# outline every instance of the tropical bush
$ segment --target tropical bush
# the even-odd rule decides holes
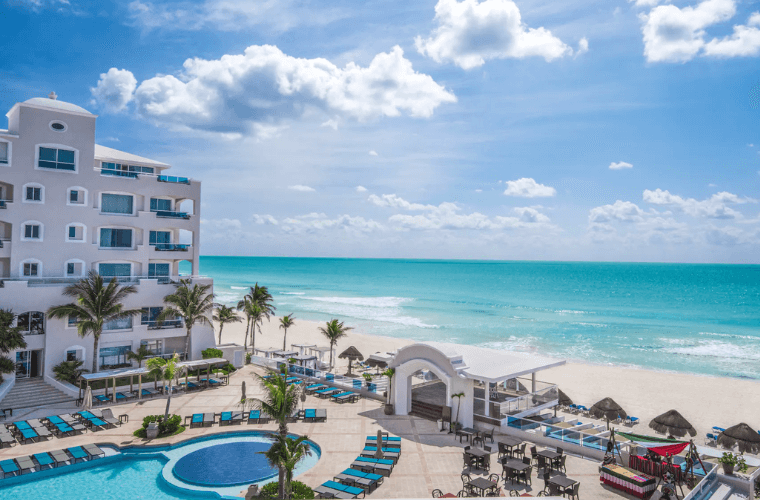
[[[315,497],[314,491],[308,486],[299,481],[291,481],[291,488],[292,494],[291,499],[297,500],[304,499],[314,499]],[[278,498],[279,485],[277,481],[271,482],[262,487],[260,495],[261,498]]]
[[[148,425],[153,422],[158,422],[158,429],[159,431],[158,438],[166,437],[174,435],[184,431],[185,429],[181,424],[181,416],[177,415],[170,415],[168,419],[165,419],[163,415],[150,415],[145,417],[144,418],[142,427],[133,433],[137,437],[146,438]]]
[[[209,348],[202,351],[202,358],[205,359],[218,358],[222,358],[223,356],[223,351],[219,349],[213,348]]]
[[[10,309],[0,309],[0,383],[4,382],[2,374],[7,373],[13,373],[16,368],[14,360],[9,357],[10,352],[16,349],[24,349],[27,345],[20,326],[13,326],[16,316]]]
[[[64,361],[53,367],[54,376],[57,380],[69,383],[73,385],[77,385],[79,376],[83,373],[89,371],[81,368],[84,362],[75,360],[73,361]]]

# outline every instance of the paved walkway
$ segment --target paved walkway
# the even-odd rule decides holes
[[[329,411],[327,423],[300,423],[289,424],[290,431],[297,434],[306,434],[322,448],[322,456],[317,465],[297,478],[314,488],[348,467],[361,451],[366,436],[376,434],[379,429],[402,438],[402,455],[392,474],[370,497],[379,498],[430,498],[434,488],[455,494],[462,489],[461,481],[463,444],[447,433],[438,431],[436,423],[414,417],[385,415],[380,402],[363,399],[356,403],[339,404],[309,396],[305,404],[305,408],[325,408]],[[182,441],[197,436],[243,429],[257,429],[276,430],[276,424],[193,428],[173,437],[152,442],[134,437],[131,433],[140,427],[144,416],[163,413],[166,401],[163,397],[130,402],[112,407],[114,415],[127,414],[130,421],[117,428],[60,439],[56,438],[27,445],[18,445],[0,450],[0,460],[89,443],[125,445],[163,444]],[[254,367],[248,366],[231,376],[230,385],[215,389],[172,396],[170,412],[184,416],[205,412],[239,409],[242,382],[246,381],[249,398],[261,395],[261,390],[252,378]],[[566,475],[581,482],[580,497],[584,500],[634,498],[600,485],[598,477],[597,463],[569,456]],[[45,417],[54,414],[76,412],[76,407],[50,407],[20,414],[11,420]],[[520,490],[534,495],[543,488],[543,481],[537,478],[534,470],[532,486],[520,485]],[[492,466],[492,472],[501,474],[501,465]]]

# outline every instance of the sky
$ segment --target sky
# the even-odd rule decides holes
[[[202,180],[201,254],[218,255],[760,263],[760,0],[331,0],[217,0],[179,1],[12,0],[1,2],[0,108],[54,91],[63,99],[98,113],[97,143],[169,163],[172,173]]]

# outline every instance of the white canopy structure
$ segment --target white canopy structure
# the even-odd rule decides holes
[[[412,411],[413,401],[413,376],[420,371],[430,371],[441,383],[425,383],[421,389],[415,389],[424,403],[458,408],[459,414],[454,417],[465,427],[472,427],[474,420],[505,424],[508,416],[524,417],[556,404],[557,394],[556,385],[536,381],[536,372],[565,364],[565,361],[518,352],[501,351],[466,345],[432,342],[423,342],[400,348],[388,366],[395,369],[391,394],[396,414],[405,415]],[[461,398],[452,399],[453,395],[464,393]]]
[[[296,344],[291,344],[291,348],[294,349],[298,349],[301,356],[305,355],[306,350],[317,346],[314,344],[310,344],[298,343]]]

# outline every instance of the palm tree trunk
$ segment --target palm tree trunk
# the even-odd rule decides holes
[[[255,343],[256,323],[257,323],[254,319],[253,325],[251,338],[252,342],[251,346],[252,350],[252,352],[255,352]]]
[[[224,323],[220,323],[219,336],[218,345],[220,345],[221,344],[222,334],[223,327]]]
[[[247,350],[247,345],[249,332],[250,326],[250,317],[247,317],[246,326],[246,330],[244,342],[244,350],[248,351]]]
[[[93,333],[94,340],[93,349],[92,373],[96,373],[98,370],[99,344],[100,331]]]
[[[286,349],[286,342],[287,332],[287,328],[284,328],[283,348],[283,351],[287,350]]]
[[[190,355],[189,351],[190,345],[190,339],[192,326],[188,326],[187,329],[186,339],[185,344],[185,359],[186,361],[190,359]]]
[[[330,369],[334,368],[333,367],[333,349],[334,343],[335,342],[331,341],[330,346]]]
[[[165,411],[164,420],[167,420],[168,418],[170,406],[172,391],[172,385],[170,380],[168,385],[169,389],[169,392],[166,405]]]
[[[284,494],[285,490],[285,472],[283,467],[279,465],[278,470],[278,485],[279,483],[278,492],[278,498],[283,499],[285,498]]]

